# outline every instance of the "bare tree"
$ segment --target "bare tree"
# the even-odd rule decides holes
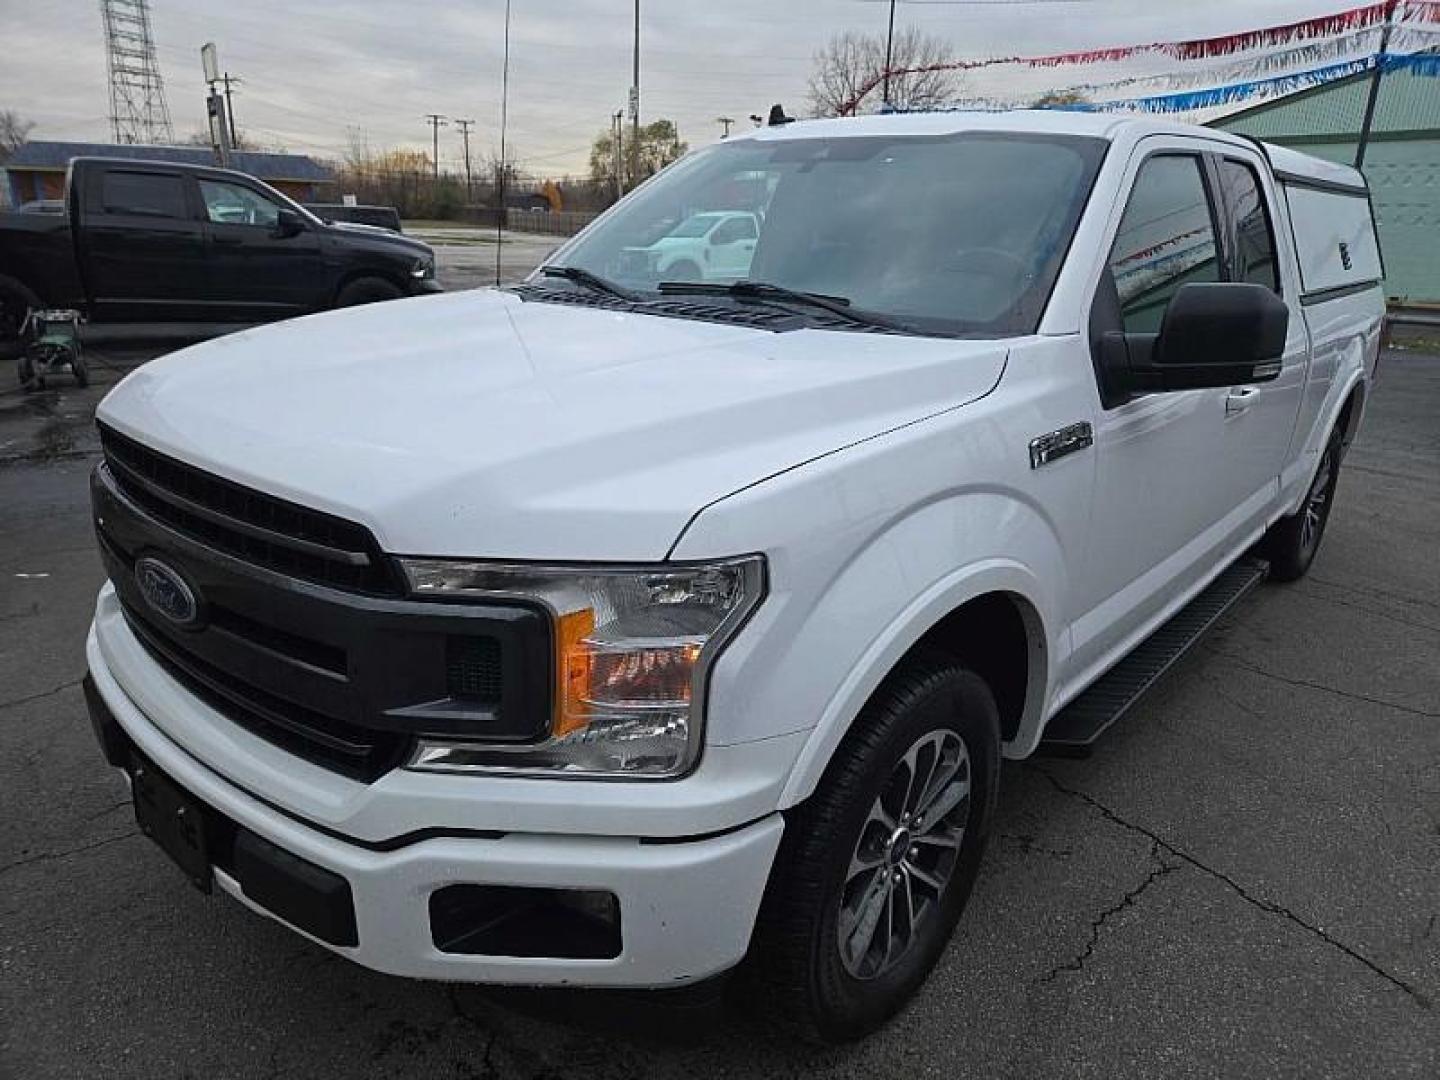
[[[848,31],[834,36],[814,57],[808,95],[814,116],[839,116],[858,103],[857,111],[875,111],[885,104],[883,93],[886,48],[884,37]],[[891,53],[888,104],[896,109],[920,109],[940,107],[954,99],[960,86],[958,70],[943,66],[953,62],[954,54],[946,41],[911,27],[896,32]]]
[[[28,135],[34,126],[33,122],[22,119],[19,114],[12,110],[0,110],[0,164],[5,161],[27,141]]]

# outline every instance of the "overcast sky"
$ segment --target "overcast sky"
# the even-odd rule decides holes
[[[477,120],[472,150],[482,154],[498,143],[504,0],[347,0],[343,4],[274,0],[152,0],[153,29],[177,139],[205,126],[199,47],[216,41],[223,66],[244,79],[234,104],[239,127],[264,141],[319,155],[340,157],[355,129],[376,149],[405,145],[429,150],[428,112]],[[693,147],[719,137],[718,115],[742,119],[782,101],[792,113],[803,111],[810,58],[832,33],[849,29],[884,33],[889,0],[642,0],[642,118],[673,117]],[[582,171],[593,136],[625,102],[631,64],[632,0],[513,0],[509,142],[512,156],[536,172]],[[1361,0],[901,0],[896,25],[913,25],[946,38],[960,56],[1036,54],[1141,42],[1205,37],[1345,10]],[[36,121],[33,138],[109,139],[104,34],[97,0],[0,0],[0,104]],[[1060,71],[995,69],[967,80],[967,93],[1003,94],[1134,73],[1135,67]],[[460,155],[459,135],[449,127],[441,131],[441,163],[452,164]],[[1161,71],[1166,60],[1150,58],[1144,72]]]

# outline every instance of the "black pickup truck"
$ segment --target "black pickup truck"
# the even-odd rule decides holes
[[[74,307],[99,322],[261,322],[325,309],[437,291],[433,250],[419,241],[372,227],[328,223],[250,175],[220,169],[143,161],[85,158],[71,162],[65,215],[11,213],[0,215],[0,348],[13,344],[29,307]]]

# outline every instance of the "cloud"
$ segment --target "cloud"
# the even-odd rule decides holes
[[[354,130],[376,147],[431,147],[426,112],[476,120],[471,149],[483,153],[498,144],[504,0],[350,0],[344,5],[256,0],[152,0],[152,23],[176,134],[179,139],[205,127],[199,48],[205,41],[216,41],[223,67],[243,78],[234,101],[239,126],[266,140],[318,155],[342,155]],[[642,115],[673,117],[692,146],[717,138],[721,114],[740,120],[782,101],[792,113],[803,110],[810,59],[831,33],[851,28],[883,33],[888,6],[867,0],[642,0]],[[513,155],[540,171],[584,171],[590,140],[625,103],[631,78],[632,4],[627,0],[513,0],[509,140]],[[959,55],[1036,53],[1217,34],[1253,27],[1259,19],[1253,0],[1212,0],[1203,6],[1177,0],[1016,0],[1005,3],[902,3],[898,20],[950,39]],[[36,138],[108,139],[109,132],[104,40],[98,5],[79,0],[0,0],[6,43],[0,70],[0,104],[36,120]],[[1043,88],[1055,74],[1001,70],[968,81],[967,92]],[[1272,24],[1346,8],[1346,0],[1274,0],[1264,5],[1264,22]],[[453,166],[461,157],[460,136],[451,128],[441,131],[441,163]]]

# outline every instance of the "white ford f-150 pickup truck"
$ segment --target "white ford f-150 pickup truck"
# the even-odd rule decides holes
[[[1257,580],[1303,575],[1326,528],[1342,456],[1362,417],[1382,338],[1382,268],[1364,180],[1355,170],[1203,128],[1094,114],[891,115],[771,126],[688,155],[627,197],[519,286],[400,301],[245,332],[164,357],[129,374],[98,409],[104,455],[93,476],[94,521],[107,572],[87,646],[89,707],[106,759],[127,774],[141,825],[190,876],[368,968],[411,977],[495,983],[667,987],[743,966],[781,1011],[823,1038],[855,1038],[896,1011],[936,964],[972,888],[995,805],[1001,759],[1088,746],[1216,615]],[[695,215],[743,213],[759,226],[753,249],[728,278],[668,280],[642,252]]]

